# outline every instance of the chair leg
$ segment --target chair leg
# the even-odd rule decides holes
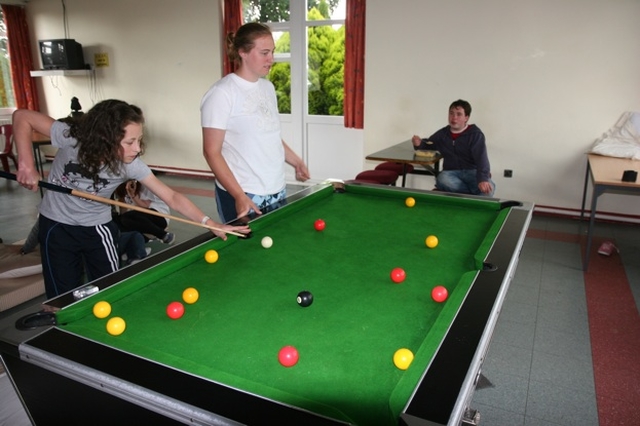
[[[11,172],[10,165],[8,159],[10,158],[13,162],[16,170],[18,170],[18,163],[16,157],[13,155],[4,155],[0,158],[1,164],[2,162],[3,170],[6,172]]]

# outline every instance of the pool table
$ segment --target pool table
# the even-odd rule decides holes
[[[110,419],[119,413],[131,422],[135,410],[117,408],[124,402],[160,424],[156,418],[191,424],[205,424],[380,425],[458,425],[474,414],[469,405],[502,303],[514,273],[534,206],[528,203],[373,185],[332,183],[313,186],[291,196],[273,210],[250,220],[250,238],[229,237],[226,242],[205,233],[94,282],[101,291],[78,301],[70,293],[46,302],[47,309],[55,312],[55,325],[18,345],[19,360],[59,378],[70,387],[81,386],[78,400],[62,411],[66,420],[71,414],[90,419]],[[32,416],[52,419],[56,411],[51,407],[43,408],[44,397],[31,388],[21,396]],[[289,345],[297,348],[299,360],[289,368],[279,364],[278,350]],[[404,347],[415,355],[409,367],[401,370],[393,363],[394,352]],[[107,333],[106,321],[116,316],[125,319],[127,329],[118,336]],[[107,318],[98,319],[91,311],[97,301],[108,301],[113,309]],[[171,301],[181,301],[185,312],[179,319],[170,319],[165,311]],[[197,288],[199,299],[191,305],[182,301],[182,292],[189,287]],[[430,294],[434,286],[443,286],[449,291],[446,301],[436,302]],[[313,293],[312,305],[301,307],[295,299],[301,290]],[[402,268],[407,276],[399,284],[390,279],[393,268]],[[209,264],[203,255],[210,250],[217,250],[219,260]],[[438,237],[437,247],[429,248],[424,242],[429,234]],[[265,235],[271,237],[274,245],[265,249],[260,242]],[[318,218],[327,224],[320,232],[313,225]],[[404,204],[408,196],[416,200],[413,208]]]

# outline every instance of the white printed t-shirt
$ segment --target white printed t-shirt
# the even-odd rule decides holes
[[[244,192],[259,195],[272,195],[285,189],[285,160],[275,88],[271,82],[261,77],[256,83],[245,80],[235,74],[231,73],[220,80],[211,87],[204,96],[201,103],[201,124],[203,128],[213,128],[225,130],[225,136],[222,148],[222,154],[235,177]]]
[[[122,175],[116,175],[103,168],[99,173],[98,183],[94,183],[92,178],[78,162],[77,156],[78,150],[76,139],[68,136],[68,124],[55,120],[51,127],[51,137],[52,145],[58,149],[49,173],[48,182],[62,187],[87,193],[108,199],[120,184],[129,179],[142,180],[152,173],[149,167],[138,157],[132,163],[122,165]],[[107,223],[112,220],[111,205],[59,192],[50,189],[45,192],[39,209],[40,213],[49,219],[69,225],[82,226],[94,226]]]

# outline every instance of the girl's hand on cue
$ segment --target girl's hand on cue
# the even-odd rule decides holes
[[[38,190],[38,183],[40,179],[39,173],[34,169],[29,170],[29,169],[22,167],[17,171],[16,178],[17,182],[24,187],[34,192]]]

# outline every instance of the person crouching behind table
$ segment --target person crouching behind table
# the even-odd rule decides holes
[[[119,214],[114,215],[114,219],[122,232],[127,232],[136,231],[143,234],[146,243],[150,240],[145,234],[154,236],[159,240],[167,244],[172,244],[175,238],[173,233],[166,231],[169,224],[169,219],[165,217],[127,208],[120,206]],[[114,193],[116,200],[130,205],[144,208],[168,215],[170,212],[169,206],[152,193],[140,183],[134,180],[129,180],[117,187]]]
[[[443,169],[436,178],[436,189],[442,191],[465,194],[480,195],[492,197],[495,191],[495,184],[491,179],[490,167],[484,133],[474,124],[468,124],[471,112],[471,106],[466,100],[456,100],[449,106],[448,120],[449,124],[442,128],[426,139],[422,139],[417,135],[412,136],[412,142],[415,150],[434,150],[439,151],[443,158]]]
[[[48,183],[109,199],[116,188],[127,179],[136,179],[173,209],[192,221],[218,228],[212,233],[225,240],[227,230],[247,234],[250,228],[223,225],[213,221],[185,196],[175,191],[157,178],[140,158],[144,148],[143,135],[144,117],[139,107],[117,100],[105,100],[97,104],[78,119],[65,124],[39,112],[19,108],[13,114],[14,139],[19,153],[18,184],[37,192],[40,176],[35,167],[31,137],[34,130],[50,137],[53,146],[58,149],[49,173]],[[119,231],[112,218],[110,205],[48,189],[44,194],[39,210],[39,238],[46,295],[51,298],[70,291],[87,281],[92,281],[119,269],[119,259],[117,248]]]

